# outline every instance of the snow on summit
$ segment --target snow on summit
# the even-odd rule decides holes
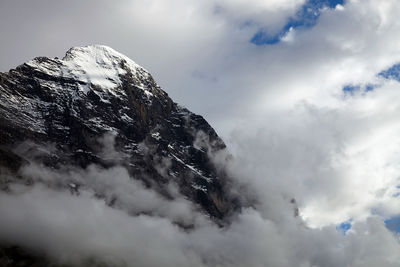
[[[129,58],[107,46],[99,45],[92,45],[94,46],[78,47],[71,48],[63,59],[65,63],[70,69],[72,74],[79,80],[106,88],[110,89],[113,88],[120,83],[119,76],[122,74],[127,74],[125,70],[121,68],[123,61],[134,74],[136,74],[136,70],[141,67]]]
[[[74,47],[68,50],[65,56],[62,60],[56,58],[45,62],[40,58],[36,58],[26,63],[42,72],[46,73],[53,76],[60,76],[68,78],[72,78],[85,84],[92,84],[107,90],[113,94],[113,90],[121,84],[120,76],[127,74],[128,69],[134,76],[143,76],[139,78],[147,78],[148,72],[128,57],[107,46],[101,45],[90,45],[92,46]],[[86,91],[89,89],[84,89],[82,90]],[[140,87],[144,90],[143,86]]]

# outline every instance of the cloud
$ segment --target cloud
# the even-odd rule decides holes
[[[42,185],[30,187],[21,186],[13,189],[14,194],[0,193],[0,212],[7,215],[0,222],[0,234],[2,242],[9,241],[41,253],[45,252],[55,262],[65,264],[82,264],[87,267],[91,263],[104,263],[110,266],[275,266],[374,266],[395,266],[399,261],[400,246],[396,237],[388,231],[380,219],[370,219],[363,223],[356,223],[345,237],[333,227],[327,227],[320,229],[308,229],[294,218],[279,223],[265,218],[256,210],[246,209],[225,229],[209,223],[202,224],[189,231],[181,229],[167,218],[145,215],[132,216],[120,210],[112,208],[88,191],[82,191],[79,196],[65,192],[52,190]]]
[[[310,225],[317,226],[340,223],[351,218],[362,221],[373,213],[386,217],[397,214],[398,172],[398,138],[399,130],[397,120],[398,105],[394,103],[397,95],[397,85],[380,88],[385,91],[383,100],[376,97],[382,92],[371,92],[366,95],[349,99],[349,106],[333,109],[324,109],[307,104],[302,105],[284,114],[280,113],[279,120],[273,116],[264,118],[268,124],[244,134],[241,130],[234,134],[231,141],[236,159],[231,165],[233,176],[248,180],[258,192],[268,210],[273,209],[276,203],[268,199],[267,188],[274,188],[278,193],[293,197],[299,202],[301,215]],[[389,105],[391,110],[382,111],[382,105]],[[376,105],[377,111],[373,111],[370,105]]]
[[[55,261],[62,263],[79,263],[90,260],[91,257],[96,261],[114,264],[118,266],[159,266],[163,264],[167,266],[189,266],[193,261],[189,255],[185,255],[185,251],[181,243],[184,243],[183,237],[176,226],[166,219],[141,215],[133,217],[123,212],[106,206],[104,202],[96,199],[88,192],[84,192],[78,197],[68,193],[49,190],[41,186],[36,186],[29,189],[25,193],[15,196],[2,193],[1,198],[0,210],[8,215],[0,221],[2,240],[11,240],[13,244],[23,245],[36,251],[48,253]]]
[[[60,187],[69,187],[73,190],[76,188],[92,191],[99,197],[104,198],[105,202],[115,208],[124,210],[129,214],[149,214],[161,216],[169,216],[172,221],[190,224],[194,223],[199,215],[196,215],[196,210],[189,201],[178,195],[172,184],[165,184],[166,189],[176,199],[169,200],[153,190],[147,189],[141,181],[131,178],[126,169],[120,167],[116,167],[105,170],[97,166],[93,165],[84,170],[74,169],[68,169],[63,172],[55,172],[36,165],[30,165],[29,167],[25,167],[21,170],[21,174],[25,177],[30,178],[34,181],[44,182],[52,188],[56,189]]]
[[[221,153],[214,156],[219,168],[226,168],[241,183],[247,184],[252,191],[235,188],[242,194],[255,194],[256,202],[252,207],[243,208],[224,228],[216,225],[192,203],[181,196],[172,184],[168,186],[172,197],[167,199],[153,188],[145,187],[137,177],[130,177],[126,169],[119,166],[106,169],[93,164],[85,169],[69,166],[58,169],[47,168],[32,162],[19,170],[17,183],[10,184],[7,191],[0,192],[0,214],[7,214],[0,221],[0,243],[18,245],[38,253],[44,253],[55,263],[88,266],[92,264],[105,264],[109,266],[305,266],[397,266],[400,261],[400,245],[398,236],[389,230],[379,216],[368,215],[361,204],[361,215],[353,214],[352,226],[345,236],[333,222],[349,215],[337,208],[337,200],[342,201],[344,207],[353,204],[344,202],[365,199],[367,203],[383,202],[386,192],[377,195],[370,191],[375,188],[375,177],[364,176],[362,182],[352,178],[353,183],[360,182],[366,190],[350,188],[351,196],[342,183],[346,183],[346,169],[360,167],[347,158],[341,164],[340,156],[347,157],[345,142],[336,136],[335,123],[343,120],[331,120],[341,115],[328,110],[324,116],[305,105],[301,113],[293,113],[289,119],[296,130],[291,132],[283,128],[276,132],[275,124],[266,129],[272,139],[264,140],[252,137],[242,147],[236,148],[234,157]],[[208,146],[207,138],[200,132],[195,143],[199,148]],[[33,145],[32,155],[39,156],[49,150]],[[305,207],[314,207],[311,223],[304,215]],[[329,130],[314,128],[323,122],[333,124]],[[370,152],[368,145],[366,150],[362,150],[362,160],[368,160]],[[314,129],[312,137],[300,134],[310,128]],[[111,141],[107,137],[102,139],[110,150],[117,153],[113,147],[108,147]],[[334,196],[332,202],[321,200],[321,195]],[[300,216],[296,216],[296,201],[300,206]],[[353,126],[358,122],[354,117],[349,123]],[[379,171],[383,167],[378,165],[370,167]],[[304,183],[303,177],[310,179],[313,183]],[[319,227],[309,228],[312,223],[317,223]],[[356,127],[362,134],[365,129]],[[378,201],[368,201],[376,196]],[[23,183],[28,179],[30,186]],[[327,175],[326,179],[318,174]]]

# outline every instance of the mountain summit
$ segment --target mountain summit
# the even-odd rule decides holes
[[[216,221],[221,221],[230,213],[236,204],[228,193],[227,186],[227,174],[215,167],[211,158],[213,154],[224,149],[225,145],[210,125],[200,116],[173,102],[166,92],[161,89],[153,79],[150,73],[125,56],[106,46],[96,45],[92,46],[70,48],[63,59],[42,57],[38,57],[15,68],[6,73],[0,73],[0,177],[1,190],[8,190],[10,184],[17,182],[8,175],[19,175],[20,168],[28,164],[37,164],[53,170],[61,170],[76,166],[83,169],[95,165],[105,169],[120,165],[127,170],[130,176],[157,191],[169,199],[174,197],[166,188],[171,184],[175,185],[183,196],[197,204],[199,208]],[[85,187],[85,180],[62,185],[78,193],[80,187]],[[118,194],[107,200],[110,206],[118,202]],[[96,192],[99,198],[104,197],[102,192]],[[33,182],[22,179],[24,183]]]

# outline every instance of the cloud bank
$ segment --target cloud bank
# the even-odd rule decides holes
[[[71,168],[67,171],[49,169],[31,164],[21,169],[19,175],[31,181],[34,185],[12,184],[7,192],[0,192],[0,214],[7,214],[0,221],[0,235],[2,243],[18,245],[46,255],[54,262],[60,264],[71,264],[78,266],[95,266],[102,263],[111,266],[311,266],[397,266],[400,260],[400,246],[398,236],[388,230],[379,218],[369,218],[361,222],[354,222],[350,231],[345,235],[333,225],[315,229],[309,228],[301,218],[294,216],[294,207],[287,197],[279,192],[279,187],[264,187],[257,207],[243,209],[229,224],[222,228],[214,223],[202,213],[190,202],[184,199],[176,192],[173,200],[165,198],[152,189],[146,188],[138,181],[129,176],[123,167],[116,167],[109,169],[91,166],[86,169]],[[246,163],[239,162],[246,169],[242,173],[248,173]],[[181,224],[193,225],[187,229]]]

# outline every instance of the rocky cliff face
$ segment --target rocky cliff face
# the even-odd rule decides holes
[[[217,169],[210,160],[210,155],[225,148],[225,144],[203,118],[174,103],[168,95],[160,88],[147,71],[125,56],[106,46],[75,47],[68,51],[63,59],[39,57],[0,75],[0,144],[1,186],[3,190],[7,190],[8,185],[14,181],[8,178],[10,173],[18,174],[20,167],[34,162],[53,169],[61,169],[67,166],[77,166],[84,168],[92,164],[107,168],[118,165],[127,169],[131,177],[142,180],[148,186],[171,198],[165,187],[169,183],[176,184],[181,194],[196,203],[206,213],[217,221],[221,221],[236,205],[227,192],[226,186],[227,178],[224,172]],[[74,190],[79,190],[80,184],[73,184]]]

